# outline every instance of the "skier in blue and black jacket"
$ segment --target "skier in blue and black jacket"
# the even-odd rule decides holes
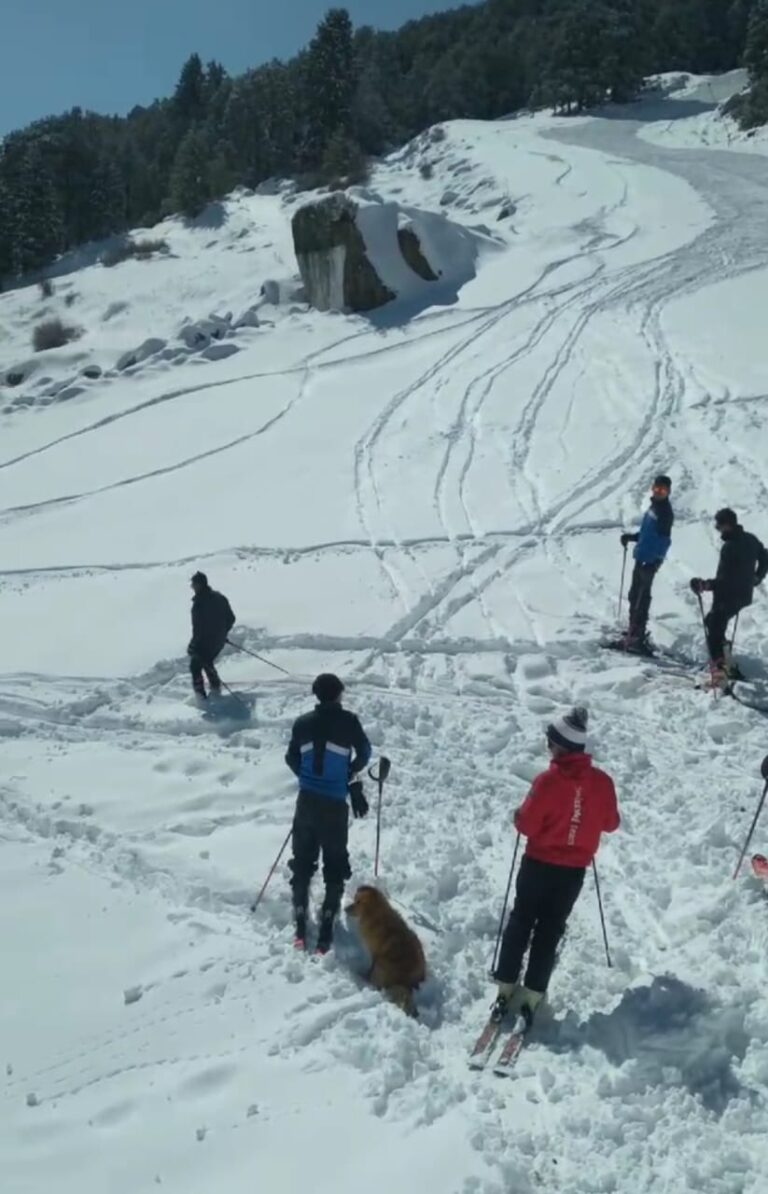
[[[304,946],[310,885],[322,850],[325,889],[317,947],[319,952],[326,952],[332,943],[334,922],[340,908],[345,882],[351,875],[347,846],[349,813],[346,799],[349,793],[354,817],[363,817],[369,812],[360,774],[371,758],[371,745],[357,716],[341,706],[344,685],[336,675],[322,674],[314,682],[312,691],[318,702],[314,710],[298,718],[294,724],[285,760],[299,780],[300,789],[295,810],[292,835],[293,856],[290,863],[297,946]]]
[[[624,644],[626,650],[642,654],[653,654],[653,649],[646,634],[651,601],[653,581],[670,548],[674,514],[670,500],[671,482],[669,477],[663,474],[656,477],[652,486],[650,507],[643,517],[639,533],[622,533],[621,544],[625,549],[630,542],[635,543],[634,556],[635,562],[629,596],[629,629]]]

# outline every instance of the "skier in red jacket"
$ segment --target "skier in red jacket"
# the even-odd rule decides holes
[[[557,949],[570,914],[582,888],[585,872],[598,850],[602,832],[614,832],[621,824],[613,780],[592,764],[591,756],[586,753],[587,711],[577,707],[548,726],[547,740],[552,759],[549,769],[536,777],[522,806],[514,813],[515,828],[528,839],[526,851],[518,873],[515,902],[505,930],[498,963],[494,976],[498,984],[498,996],[494,1011],[497,1018],[514,1009],[530,1020],[544,996],[555,964]],[[530,950],[523,988],[519,987],[518,979],[530,941]]]

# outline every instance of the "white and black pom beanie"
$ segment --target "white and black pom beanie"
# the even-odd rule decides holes
[[[548,741],[566,750],[573,752],[584,752],[586,747],[588,714],[586,709],[582,707],[575,707],[568,714],[554,720],[547,728],[547,735]]]

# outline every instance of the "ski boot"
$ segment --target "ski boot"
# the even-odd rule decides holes
[[[316,954],[323,955],[328,954],[333,942],[334,924],[340,908],[343,891],[343,885],[340,889],[335,886],[326,887],[325,896],[320,915],[320,925],[316,948]]]
[[[330,951],[333,941],[333,934],[336,912],[330,909],[322,909],[320,920],[320,926],[315,951],[317,955],[323,956]]]
[[[497,998],[491,1009],[491,1020],[498,1023],[504,1020],[511,1010],[519,990],[519,984],[499,982]]]
[[[293,889],[293,908],[295,928],[294,933],[294,947],[297,951],[306,949],[307,921],[307,909],[309,894],[309,888]]]
[[[646,634],[639,636],[628,637],[626,641],[626,645],[625,649],[627,653],[643,657],[650,658],[654,657],[655,653],[655,649],[650,637]]]

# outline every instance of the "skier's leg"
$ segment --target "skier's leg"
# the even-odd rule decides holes
[[[192,679],[193,690],[199,696],[206,697],[205,688],[203,678],[203,662],[199,656],[191,653],[189,666]]]
[[[527,990],[540,995],[546,992],[555,963],[557,947],[565,931],[567,921],[583,885],[585,869],[542,864],[547,866],[549,877],[541,903],[539,916],[535,928],[524,982]]]
[[[656,565],[644,565],[639,567],[640,572],[639,583],[639,589],[637,601],[635,620],[636,626],[635,635],[639,641],[646,635],[652,597],[652,589],[655,576],[658,569]]]
[[[719,663],[723,660],[725,645],[725,635],[730,618],[728,612],[715,602],[705,618],[705,624],[707,636],[707,642],[710,658],[713,663]]]
[[[213,658],[204,662],[203,667],[210,686],[211,692],[217,694],[221,692],[221,681],[213,660]]]
[[[346,881],[352,876],[348,852],[348,827],[349,813],[346,801],[328,800],[324,805],[320,835],[323,859],[323,875],[325,890],[317,947],[322,950],[330,948],[335,920],[340,908]]]
[[[538,915],[541,893],[538,878],[538,868],[542,865],[524,856],[519,870],[516,885],[516,898],[504,932],[498,962],[493,977],[501,984],[515,984],[519,976],[524,956]]]
[[[629,607],[629,624],[627,637],[628,641],[634,641],[637,636],[636,628],[638,617],[638,603],[640,598],[641,586],[641,566],[635,561],[628,597]]]
[[[297,801],[292,830],[292,849],[293,855],[288,865],[292,873],[291,886],[297,937],[304,938],[306,931],[306,921],[311,880],[317,868],[320,845],[312,803],[316,798],[305,793],[300,793]]]

